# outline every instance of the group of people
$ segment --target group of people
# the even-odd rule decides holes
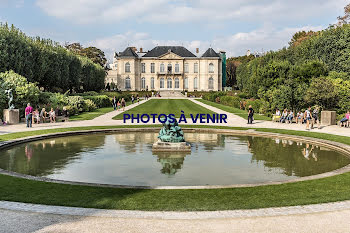
[[[32,127],[32,124],[36,122],[36,124],[38,124],[42,121],[44,124],[46,121],[46,119],[50,119],[50,123],[55,123],[56,121],[56,113],[52,107],[48,113],[45,108],[42,108],[40,112],[39,111],[37,107],[35,110],[34,110],[32,106],[28,103],[26,108],[25,109],[25,116],[27,128]]]
[[[123,112],[124,111],[126,106],[126,102],[124,98],[119,99],[121,100],[118,99],[114,96],[112,100],[112,103],[114,110],[118,110],[122,108]]]
[[[312,111],[311,107],[310,107],[304,111],[300,111],[295,115],[293,111],[293,110],[284,109],[282,113],[279,109],[276,109],[276,112],[273,117],[273,121],[278,121],[281,123],[292,123],[294,119],[297,124],[301,123],[302,124],[306,124],[306,129],[310,129],[310,125],[312,129],[316,123],[318,125],[318,129],[320,129],[319,107],[315,107]]]

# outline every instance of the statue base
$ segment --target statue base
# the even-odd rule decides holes
[[[19,122],[19,109],[4,109],[3,112],[3,120],[8,124],[18,124]]]
[[[168,142],[163,142],[159,140],[158,141],[154,143],[152,147],[152,151],[161,151],[165,152],[170,151],[189,152],[191,151],[191,146],[189,143],[185,142],[174,142],[176,143]]]

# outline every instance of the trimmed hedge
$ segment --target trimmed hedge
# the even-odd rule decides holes
[[[240,104],[241,100],[239,97],[235,96],[224,96],[220,97],[220,103],[225,104],[223,105],[231,106],[236,108],[240,108]]]
[[[106,95],[98,95],[94,96],[84,96],[84,100],[85,99],[93,101],[94,104],[99,108],[106,107],[110,107],[112,104],[110,98]]]

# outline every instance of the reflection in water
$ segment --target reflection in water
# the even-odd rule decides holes
[[[159,152],[153,153],[151,149],[153,142],[157,140],[157,132],[132,132],[128,133],[82,135],[38,141],[17,146],[1,152],[0,161],[0,168],[20,173],[57,179],[87,182],[94,182],[127,185],[178,185],[237,184],[288,180],[293,178],[319,174],[340,168],[350,163],[349,158],[327,148],[291,140],[244,136],[236,136],[220,134],[200,133],[186,133],[185,138],[192,146],[192,152],[187,154],[180,153]]]
[[[162,166],[161,173],[163,174],[174,175],[177,171],[181,169],[185,159],[186,155],[190,154],[188,153],[184,153],[178,152],[180,153],[174,152],[154,152],[154,156],[155,154],[158,158],[157,160]]]
[[[29,162],[33,155],[33,150],[30,145],[26,145],[25,148],[25,154],[27,158],[28,162]]]

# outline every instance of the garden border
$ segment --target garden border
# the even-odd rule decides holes
[[[123,185],[101,184],[97,183],[77,182],[52,179],[43,177],[39,177],[27,175],[0,169],[0,174],[21,178],[38,181],[64,184],[100,187],[122,188],[135,189],[216,189],[229,188],[252,187],[270,185],[276,185],[288,183],[292,183],[329,177],[345,173],[350,171],[350,164],[346,166],[332,171],[315,175],[303,177],[285,181],[277,182],[269,182],[250,184],[219,185],[197,186],[141,186]],[[204,132],[209,133],[213,132],[228,135],[242,135],[242,133],[247,136],[270,137],[291,140],[301,141],[305,143],[312,143],[320,146],[324,146],[340,152],[350,157],[350,146],[342,143],[317,138],[283,134],[276,133],[255,131],[255,129],[240,130],[228,129],[202,128],[183,128],[183,131],[188,132]],[[67,136],[91,134],[92,133],[104,133],[125,132],[156,131],[160,128],[150,127],[145,128],[139,127],[141,128],[117,128],[105,129],[83,130],[54,133],[32,136],[6,141],[0,142],[0,150],[20,144],[40,140]]]

